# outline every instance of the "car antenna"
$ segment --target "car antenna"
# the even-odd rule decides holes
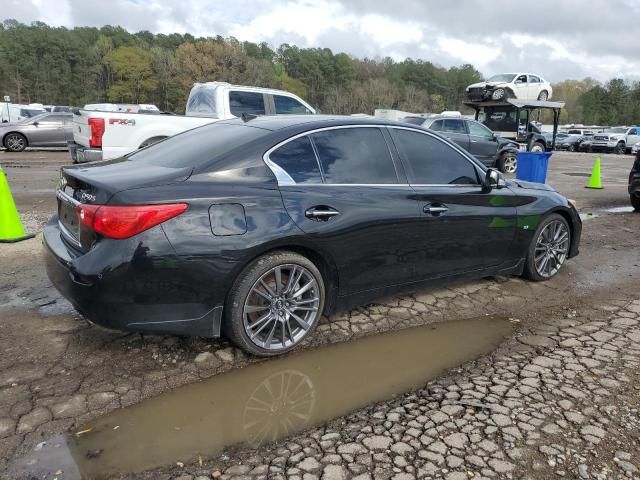
[[[257,118],[257,115],[246,113],[248,112],[243,112],[241,115],[242,120],[245,122],[247,122],[256,118]]]

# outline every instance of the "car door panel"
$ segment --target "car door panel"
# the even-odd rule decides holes
[[[498,146],[497,139],[489,129],[478,123],[467,119],[467,127],[469,131],[469,137],[470,143],[469,152],[486,165],[492,165],[496,157]]]
[[[416,262],[416,275],[422,279],[452,275],[499,265],[510,260],[517,219],[513,193],[507,189],[484,191],[480,184],[479,167],[461,152],[437,137],[425,133],[393,127],[391,131],[398,154],[404,165],[409,182],[415,192],[421,219],[418,237],[421,246],[420,255]]]
[[[516,96],[516,98],[525,99],[529,98],[529,85],[527,81],[527,75],[518,75],[514,81],[513,85],[514,93]]]
[[[469,151],[470,147],[470,141],[463,119],[445,119],[443,129],[440,133],[446,138],[454,142],[464,149]]]

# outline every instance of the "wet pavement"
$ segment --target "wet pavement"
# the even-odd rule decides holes
[[[215,454],[227,447],[244,444],[257,447],[276,441],[310,427],[321,424],[377,401],[390,399],[394,396],[419,387],[442,372],[494,350],[511,331],[511,324],[506,318],[483,317],[408,329],[298,353],[283,358],[256,364],[174,390],[82,425],[65,438],[53,437],[9,469],[17,476],[28,473],[41,475],[63,470],[66,479],[141,471],[166,464],[168,460],[188,462],[199,456]]]
[[[585,224],[580,254],[551,282],[532,283],[511,277],[454,283],[379,302],[321,320],[319,328],[298,352],[277,360],[257,362],[222,340],[139,335],[108,331],[87,324],[50,286],[42,269],[39,239],[0,247],[0,454],[0,479],[32,478],[64,480],[85,473],[83,478],[199,479],[224,477],[241,479],[438,478],[457,480],[476,478],[636,478],[640,461],[638,368],[639,312],[637,285],[640,268],[640,216],[629,213],[625,182],[633,157],[603,156],[605,191],[584,189],[585,178],[561,174],[568,171],[588,172],[593,159],[585,155],[555,154],[549,181],[576,200],[583,213],[593,214]],[[386,351],[368,362],[356,362],[357,354],[364,342],[387,342],[386,331],[391,336],[423,331],[428,338],[441,334],[456,320],[488,315],[507,319],[515,331],[497,348],[473,350],[480,333],[469,329],[441,338],[442,353],[434,359],[410,336],[396,344],[407,348]],[[51,212],[54,197],[42,192],[55,187],[58,154],[48,152],[27,167],[24,156],[6,169],[27,229],[38,230]],[[262,404],[279,386],[289,393],[292,384],[312,394],[296,402],[276,401],[277,409]],[[232,389],[237,395],[221,395],[217,389]],[[411,358],[423,358],[423,364],[412,365]],[[24,475],[8,469],[22,465]],[[292,424],[282,428],[282,416]]]

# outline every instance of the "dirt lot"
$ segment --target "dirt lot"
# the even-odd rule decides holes
[[[476,478],[636,478],[640,462],[638,366],[640,361],[640,304],[637,286],[640,271],[639,214],[605,212],[607,208],[628,206],[626,179],[633,160],[630,156],[602,155],[604,190],[583,189],[595,156],[586,154],[554,153],[548,182],[576,201],[583,212],[595,214],[584,225],[581,253],[552,281],[535,285],[515,278],[497,278],[454,284],[408,296],[389,299],[324,320],[304,350],[339,342],[355,342],[370,334],[487,315],[508,319],[513,329],[497,349],[435,375],[427,375],[407,393],[353,404],[353,412],[317,426],[298,424],[305,431],[274,442],[229,446],[222,451],[206,448],[207,442],[184,455],[163,454],[161,443],[151,437],[139,455],[159,454],[162,466],[150,460],[142,471],[127,470],[117,474],[90,467],[111,453],[100,449],[75,451],[87,468],[84,477],[145,478],[304,478],[442,478],[453,480]],[[220,378],[274,362],[255,362],[225,342],[163,336],[143,336],[108,331],[86,324],[49,285],[41,263],[39,238],[17,244],[0,246],[0,470],[8,478],[77,478],[80,474],[72,461],[54,453],[66,443],[55,434],[92,429],[100,416],[131,405],[150,405],[143,400],[200,380]],[[68,163],[68,152],[37,151],[20,154],[0,153],[0,164],[5,170],[27,230],[36,232],[53,211],[58,166]],[[324,367],[336,380],[325,387],[335,403],[346,402],[345,369],[332,365]],[[272,415],[293,408],[281,393],[271,410]],[[303,374],[304,352],[288,356]],[[151,411],[158,423],[169,421],[165,415]],[[391,352],[387,362],[399,361]],[[211,413],[218,413],[213,399]],[[209,435],[222,435],[213,428]]]

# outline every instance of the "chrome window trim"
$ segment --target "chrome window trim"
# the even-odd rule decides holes
[[[76,246],[81,248],[82,246],[79,239],[76,238],[65,226],[58,218],[58,225],[62,233],[68,241],[72,243]],[[60,200],[69,203],[75,207],[79,206],[81,203],[63,191],[57,189],[56,195]]]
[[[465,158],[475,169],[480,178],[486,173],[472,160],[467,156],[470,155],[453,142],[448,143],[438,136],[427,130],[423,129],[392,125],[378,124],[358,124],[356,125],[350,125],[323,127],[299,133],[280,142],[269,149],[263,155],[263,161],[272,171],[275,176],[279,186],[308,186],[312,187],[325,186],[354,187],[390,187],[388,186],[411,188],[412,186],[427,187],[481,187],[482,183],[474,184],[417,184],[403,183],[373,184],[347,184],[325,183],[310,183],[298,184],[286,171],[270,160],[270,154],[280,147],[299,138],[324,131],[348,128],[375,128],[400,129],[427,135],[451,147]],[[321,165],[315,151],[315,146],[312,140],[310,140],[316,154],[316,159],[323,181],[324,177]],[[393,161],[393,156],[390,151],[390,155]]]
[[[56,196],[62,200],[67,202],[71,204],[76,207],[80,205],[81,203],[66,193],[66,192],[59,190],[56,192]]]

